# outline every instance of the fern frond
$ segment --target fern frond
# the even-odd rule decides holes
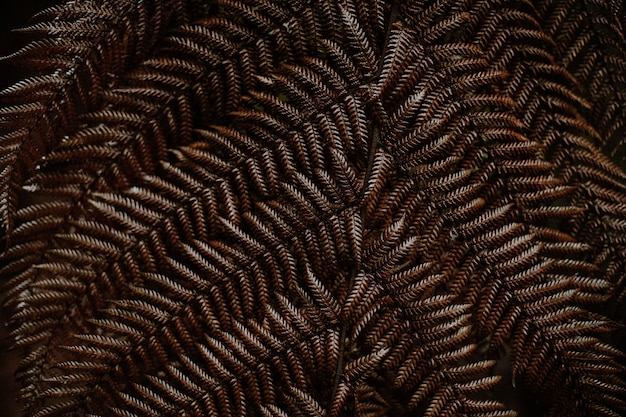
[[[623,277],[626,180],[621,164],[623,112],[620,102],[624,44],[622,9],[611,3],[558,0],[317,1],[245,0],[135,2],[111,0],[101,6],[86,0],[44,10],[25,32],[44,36],[9,58],[31,66],[35,75],[5,90],[0,111],[1,211],[6,247],[0,258],[0,276],[8,278],[5,303],[15,347],[25,353],[16,375],[28,416],[340,416],[344,415],[503,416],[621,416],[626,410],[621,328],[626,281]]]

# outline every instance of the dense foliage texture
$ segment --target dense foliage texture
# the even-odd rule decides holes
[[[626,323],[626,135],[626,10],[619,0],[453,0],[393,1],[371,0],[73,0],[41,12],[24,32],[42,35],[9,58],[33,74],[3,92],[0,113],[0,217],[2,248],[0,276],[7,279],[5,304],[17,349],[25,353],[17,374],[26,416],[309,416],[626,416],[623,327]]]

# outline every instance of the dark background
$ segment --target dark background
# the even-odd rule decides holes
[[[27,42],[29,38],[27,35],[10,32],[14,29],[23,27],[27,25],[30,18],[36,13],[62,1],[46,0],[4,0],[2,4],[0,12],[0,56],[5,56],[17,50]],[[8,86],[23,78],[24,71],[6,62],[0,61],[0,90]],[[2,411],[0,408],[0,417],[3,417]]]
[[[31,16],[44,9],[60,2],[51,0],[3,0],[0,12],[0,56],[5,56],[17,50],[28,42],[30,37],[26,35],[10,32],[14,29],[26,26]],[[21,410],[15,399],[17,392],[17,386],[14,382],[13,375],[18,363],[18,355],[14,352],[9,352],[8,349],[11,344],[8,331],[3,327],[5,316],[0,314],[0,417],[21,417]],[[25,71],[3,60],[0,64],[0,90],[6,88],[24,77]],[[0,302],[4,298],[0,296]]]

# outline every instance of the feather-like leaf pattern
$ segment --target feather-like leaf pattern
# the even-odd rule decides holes
[[[33,69],[33,76],[3,91],[0,123],[3,248],[0,275],[7,279],[5,303],[15,347],[24,353],[17,375],[26,416],[411,416],[620,416],[626,413],[623,349],[625,186],[623,160],[624,8],[613,3],[560,0],[413,1],[154,0],[145,2],[80,0],[43,11],[25,31],[44,35],[9,57]]]

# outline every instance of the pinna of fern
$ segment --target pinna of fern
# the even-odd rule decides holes
[[[26,31],[42,36],[8,58],[32,69],[33,75],[2,92],[0,151],[1,218],[4,236],[0,275],[7,280],[4,305],[15,346],[24,355],[16,375],[27,416],[387,416],[617,416],[626,415],[623,340],[625,177],[623,170],[624,9],[602,1],[443,0],[439,1],[124,0],[80,1],[63,3],[39,14]]]

